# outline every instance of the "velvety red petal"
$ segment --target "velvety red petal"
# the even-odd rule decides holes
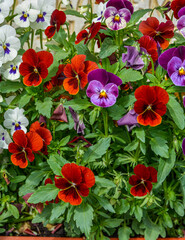
[[[80,81],[80,88],[83,89],[87,84],[88,83],[87,74],[83,72],[80,72],[78,75],[78,77]]]
[[[140,86],[140,87],[136,89],[135,94],[135,98],[138,99],[144,100],[148,105],[152,104],[156,99],[156,95],[155,90],[151,87],[147,85],[144,85]]]
[[[144,184],[146,188],[148,191],[148,192],[152,192],[151,191],[153,187],[151,182],[149,181],[145,181]]]
[[[75,188],[72,187],[70,188],[69,189],[60,191],[58,194],[59,199],[60,199],[65,202],[69,202],[72,205],[80,205],[82,201],[82,199],[78,193],[77,192]]]
[[[30,148],[26,148],[25,150],[26,154],[27,161],[28,160],[31,162],[33,162],[35,158],[35,157],[31,149]]]
[[[69,163],[65,164],[62,168],[62,174],[67,180],[76,184],[80,184],[82,181],[82,173],[80,168],[77,164],[73,163]]]
[[[58,13],[56,15],[57,31],[59,31],[60,27],[60,26],[64,24],[66,20],[66,14],[62,11],[58,11]]]
[[[140,47],[142,47],[146,49],[149,55],[151,55],[152,58],[154,62],[158,59],[157,44],[153,38],[149,36],[146,36],[146,35],[142,37],[138,40],[138,42],[140,45]]]
[[[8,147],[9,152],[12,153],[17,153],[22,151],[22,147],[20,147],[16,144],[14,143],[10,143]]]
[[[85,67],[84,62],[86,58],[86,55],[77,55],[73,57],[71,61],[72,68],[73,68],[76,73],[78,73],[84,70]],[[64,73],[65,75],[65,72]]]
[[[148,17],[146,21],[142,21],[139,26],[139,31],[140,31],[144,34],[142,35],[147,35],[153,37],[157,34],[156,31],[157,27],[158,29],[159,23],[159,22],[157,18],[153,17]]]
[[[81,42],[82,40],[87,39],[88,39],[88,32],[85,30],[81,30],[83,31],[79,32],[76,38],[75,44],[77,44]]]
[[[15,166],[19,166],[21,168],[26,168],[28,164],[28,162],[25,156],[25,153],[22,152],[22,153],[15,154],[11,155],[11,160],[12,162]]]
[[[91,39],[95,37],[99,31],[101,26],[101,22],[96,22],[98,23],[93,23],[92,26],[91,26],[89,31],[90,35],[89,39]]]
[[[27,86],[37,86],[41,84],[42,83],[42,79],[40,75],[36,73],[31,73],[27,75],[26,75],[23,80],[23,83]]]
[[[23,62],[30,64],[32,66],[36,67],[38,63],[38,58],[36,53],[34,49],[29,49],[23,54],[22,58]]]
[[[64,75],[68,78],[75,78],[76,74],[74,72],[71,64],[67,64],[64,69]]]
[[[171,8],[174,12],[174,17],[177,19],[179,19],[178,14],[179,10],[183,7],[185,6],[185,0],[173,0],[171,4]]]
[[[98,69],[98,65],[94,62],[90,61],[85,61],[84,65],[85,64],[84,72],[88,74],[90,72],[93,70]]]
[[[55,186],[60,189],[66,189],[70,187],[71,187],[71,183],[69,183],[66,179],[61,177],[59,178],[55,177]]]
[[[36,152],[40,150],[41,150],[41,149],[43,146],[43,141],[41,137],[35,132],[31,131],[32,132],[29,132],[26,134],[28,139],[28,144],[29,148],[32,148],[30,149]]]
[[[154,127],[160,124],[162,120],[161,116],[155,112],[151,111],[152,110],[148,110],[144,113],[139,115],[137,118],[138,123],[145,126],[149,125],[150,126]]]
[[[149,194],[149,192],[145,185],[141,183],[141,184],[135,186],[131,188],[130,193],[134,196],[141,197],[147,195],[148,192]]]
[[[95,183],[95,177],[93,172],[88,168],[83,166],[79,166],[82,172],[82,182],[80,183],[84,183],[88,188],[91,188]]]
[[[157,181],[157,170],[154,168],[149,166],[149,167],[146,168],[149,170],[150,174],[150,176],[148,180],[149,181],[156,183]]]
[[[146,166],[145,166],[142,164],[138,164],[134,169],[134,173],[142,179],[147,180],[149,179],[150,175],[150,173]]]
[[[153,89],[155,90],[158,103],[159,102],[163,102],[161,103],[167,104],[169,100],[169,96],[166,90],[160,87],[156,86],[154,86]]]
[[[51,38],[55,35],[56,29],[56,27],[54,26],[48,26],[45,31],[45,36],[46,34],[47,38]]]
[[[161,36],[157,37],[154,39],[159,42],[160,45],[163,50],[167,48],[168,48],[169,44],[169,41],[165,39]]]
[[[45,143],[47,145],[49,145],[52,139],[52,137],[51,132],[47,129],[43,127],[41,127],[36,131]]]
[[[29,74],[34,72],[34,67],[27,63],[23,62],[22,62],[19,67],[19,71],[22,76],[25,76]]]
[[[76,95],[79,91],[79,80],[76,78],[66,78],[65,80],[64,78],[63,86],[65,90],[69,92],[69,94],[74,95]]]
[[[14,132],[13,136],[13,140],[15,143],[16,144],[19,146],[24,147],[22,148],[26,148],[27,144],[27,140],[26,135],[23,130],[18,130]]]
[[[42,79],[45,79],[48,75],[48,70],[45,64],[46,63],[40,62],[37,67],[39,73]]]
[[[140,114],[144,112],[148,106],[147,102],[144,100],[140,99],[136,101],[134,105],[134,111],[138,114]]]
[[[47,68],[50,67],[50,66],[53,62],[53,55],[49,52],[45,51],[41,51],[37,53],[37,55],[39,63],[41,62],[44,63]]]
[[[39,121],[35,121],[37,122],[32,123],[30,127],[30,131],[35,131],[39,129],[41,127]]]
[[[152,107],[153,111],[160,115],[161,116],[162,116],[166,113],[167,109],[166,105],[160,102],[158,103],[157,103]]]
[[[49,184],[53,184],[53,180],[52,182],[51,178],[47,178],[45,181],[45,185]]]
[[[89,195],[89,190],[87,186],[85,185],[87,184],[82,184],[84,183],[81,184],[76,186],[76,188],[78,192],[81,196],[86,197]]]
[[[140,184],[141,180],[141,178],[139,176],[133,175],[129,178],[129,184],[133,186]]]

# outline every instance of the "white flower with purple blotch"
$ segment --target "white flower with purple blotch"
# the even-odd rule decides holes
[[[0,27],[0,61],[1,63],[5,63],[9,61],[11,61],[17,56],[17,52],[20,48],[20,41],[16,36],[16,32],[14,28],[8,25],[3,25],[5,26]]]
[[[121,8],[123,9],[118,10],[114,7],[111,6],[105,9],[104,16],[106,20],[107,21],[105,21],[108,28],[112,30],[119,30],[125,28],[128,21],[129,23],[131,16],[131,15],[130,11],[126,8]]]
[[[98,69],[91,71],[88,75],[88,80],[89,84],[86,91],[87,96],[88,96],[93,104],[97,106],[104,107],[109,107],[114,105],[119,94],[118,86],[122,85],[122,80],[118,77],[112,73],[110,73],[103,69]]]
[[[55,10],[54,4],[55,4],[54,0],[32,0],[31,3],[31,8],[34,9],[38,10],[39,12],[35,21],[30,23],[31,28],[36,29],[42,29],[42,30],[46,29],[46,27],[50,25],[50,20],[52,12]]]
[[[32,22],[36,21],[37,17],[38,13],[39,15],[39,10],[33,9],[31,9],[31,4],[30,0],[27,0],[18,5],[17,6],[15,10],[15,13],[18,14],[14,19],[15,22],[18,26],[23,27],[25,28],[30,26],[30,22]]]
[[[106,3],[103,4],[102,2],[98,5],[97,12],[97,18],[95,18],[91,21],[94,22],[96,23],[97,22],[102,22],[104,19],[104,13],[106,9]]]
[[[178,13],[178,15],[179,19],[177,23],[177,27],[184,37],[185,37],[185,7],[184,7],[180,9]]]
[[[22,58],[19,54],[14,60],[3,65],[2,69],[2,73],[5,78],[9,80],[15,80],[19,78],[20,76],[19,69],[19,65],[20,65],[22,61]]]
[[[7,131],[8,130],[5,130],[0,124],[0,149],[8,149],[9,142],[10,144],[12,141]]]
[[[3,20],[9,15],[10,7],[12,6],[13,2],[13,0],[0,0],[0,24],[5,21]]]
[[[14,109],[8,109],[4,114],[4,123],[3,123],[5,128],[10,129],[11,129],[11,136],[17,130],[23,130],[26,134],[27,130],[26,127],[27,127],[29,123],[27,118],[25,117],[23,113],[24,113],[24,109],[19,109],[18,107]]]

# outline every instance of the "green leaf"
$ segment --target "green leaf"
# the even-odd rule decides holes
[[[58,218],[59,217],[63,214],[64,214],[66,210],[68,207],[69,203],[62,202],[62,204],[59,203],[59,204],[54,205],[53,209],[52,210],[50,220],[53,221],[53,220]]]
[[[168,158],[169,156],[168,148],[169,150],[169,148],[167,144],[166,145],[167,141],[166,140],[160,137],[155,137],[157,138],[152,138],[150,141],[151,148],[154,153],[155,151],[155,154],[165,158]]]
[[[182,203],[178,202],[174,202],[174,209],[179,216],[183,217],[184,215],[184,207]]]
[[[104,138],[99,140],[98,143],[88,148],[88,149],[85,153],[83,157],[83,161],[86,162],[92,162],[96,160],[97,159],[101,158],[106,152],[110,145],[111,139],[109,136],[108,138]]]
[[[18,175],[20,176],[17,176],[11,179],[10,181],[13,183],[18,183],[24,181],[26,178],[26,176],[22,175]]]
[[[108,219],[104,220],[102,224],[104,224],[102,225],[108,228],[115,228],[120,226],[120,225],[123,221],[123,219],[119,219],[116,218],[112,219]]]
[[[77,11],[69,9],[68,9],[64,11],[66,15],[70,15],[82,18],[86,19],[84,15],[81,14]]]
[[[85,46],[83,42],[81,43],[80,43],[76,45],[75,46],[76,50],[77,49],[78,54],[82,54],[86,55],[86,61],[92,61],[98,63],[98,59],[92,54],[91,53],[88,48],[86,44]]]
[[[96,198],[99,203],[104,209],[109,211],[110,212],[115,213],[115,211],[113,207],[112,206],[109,201],[101,196],[95,195],[96,194],[92,195]]]
[[[130,238],[130,236],[132,232],[131,228],[130,228],[126,226],[119,228],[118,232],[118,236],[119,240],[129,240]]]
[[[45,186],[40,186],[33,194],[28,200],[29,203],[35,203],[35,204],[40,202],[43,203],[47,201],[51,201],[51,200],[55,199],[58,194],[59,190],[60,189],[56,188],[54,184],[48,184]]]
[[[158,174],[157,178],[158,180],[156,185],[155,188],[158,188],[163,182],[169,174],[174,166],[176,159],[176,154],[174,149],[170,150],[169,158],[164,160],[162,159],[160,159],[159,164],[158,170]]]
[[[0,84],[0,93],[6,93],[15,92],[24,86],[21,84],[23,83],[11,81],[1,81]]]
[[[135,208],[134,214],[136,218],[138,221],[139,222],[141,222],[141,220],[143,216],[143,211],[141,207],[137,205]]]
[[[122,106],[117,106],[119,105],[115,104],[114,105],[110,107],[107,109],[108,111],[109,116],[113,118],[113,120],[119,120],[126,112],[125,108],[124,110]]]
[[[89,204],[85,203],[84,203],[79,206],[75,208],[74,213],[74,219],[76,222],[77,227],[79,227],[82,233],[86,233],[84,234],[88,237],[90,233],[92,225],[93,215],[93,209]]]
[[[113,53],[120,47],[114,44],[116,43],[110,38],[106,38],[103,42],[102,46],[101,47],[100,54],[99,52],[99,57],[103,59],[104,58],[108,57]]]
[[[152,82],[156,84],[158,83],[158,79],[152,74],[148,73],[146,73],[146,77]]]
[[[27,94],[23,95],[19,101],[19,108],[22,108],[31,101],[29,100],[33,97],[30,95]]]
[[[131,19],[128,24],[128,27],[137,23],[140,19],[141,18],[147,13],[153,10],[151,9],[143,9],[135,11],[134,11],[133,15],[132,13]]]
[[[160,229],[157,225],[153,223],[146,213],[145,213],[143,218],[143,222],[145,226],[146,230],[145,228],[144,236],[145,240],[157,240],[158,237],[160,233]]]
[[[166,226],[166,227],[171,228],[173,227],[173,223],[171,218],[169,214],[168,213],[164,213],[163,215],[163,219],[164,223]]]
[[[129,82],[133,82],[143,79],[143,75],[138,71],[131,69],[132,68],[128,69],[125,68],[123,69],[118,73],[118,78],[119,76],[122,80],[123,84]]]
[[[57,154],[52,154],[47,161],[54,174],[59,175],[61,175],[61,169],[63,165],[67,163],[68,162],[64,160],[66,159],[64,159]]]
[[[145,132],[143,128],[141,127],[139,128],[133,129],[132,131],[136,133],[137,138],[140,139],[144,144],[145,142]]]
[[[96,185],[99,185],[100,187],[107,188],[115,188],[116,186],[111,180],[104,178],[96,176],[95,179]]]
[[[174,96],[170,95],[169,94],[169,99],[170,97],[168,104],[167,102],[167,107],[169,111],[172,118],[176,124],[179,129],[183,130],[185,126],[185,120],[183,108],[181,106],[176,100]]]
[[[76,111],[80,111],[81,110],[86,109],[91,106],[93,105],[87,100],[85,99],[74,99],[69,101],[68,101],[63,104],[64,107],[66,108],[70,107],[72,108]]]
[[[112,74],[117,74],[117,73],[119,69],[119,62],[115,62],[117,63],[111,65],[110,62],[111,61],[107,58],[103,58],[105,59],[102,59],[102,68],[108,71],[109,72],[114,73]]]
[[[19,217],[19,212],[16,206],[12,205],[13,204],[8,204],[7,207],[8,207],[8,211],[14,216],[14,218],[18,219]]]
[[[44,116],[47,116],[45,117],[50,118],[51,116],[52,100],[52,98],[48,97],[46,97],[43,102],[39,100],[35,103],[36,107],[36,110],[41,114]]]
[[[46,226],[50,219],[52,208],[53,210],[53,205],[55,204],[50,204],[46,206],[45,206],[41,214],[38,213],[34,218],[32,221],[32,223],[40,223],[40,222],[44,223],[44,226]]]
[[[139,144],[138,140],[134,140],[134,141],[130,143],[125,147],[124,146],[124,150],[129,152],[137,149],[137,148]]]
[[[181,186],[181,190],[183,195],[183,205],[185,209],[185,175],[183,175],[180,179]]]
[[[124,214],[124,213],[128,212],[129,208],[130,210],[130,205],[128,201],[125,199],[121,199],[120,201],[120,205],[118,205],[116,209],[116,213],[120,214]]]

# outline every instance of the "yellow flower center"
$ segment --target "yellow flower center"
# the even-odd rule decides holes
[[[42,18],[43,16],[43,14],[40,14],[39,13],[38,18]]]
[[[3,49],[6,50],[7,48],[6,44],[5,46],[4,44]]]
[[[179,75],[185,75],[185,71],[184,67],[180,67],[179,70]]]
[[[12,69],[12,70],[16,70],[16,69],[15,65]]]
[[[119,21],[120,20],[120,16],[117,14],[116,16],[115,14],[114,21]]]
[[[18,127],[20,126],[19,123],[16,123],[15,126]]]
[[[147,110],[151,110],[152,108],[150,104],[147,108]]]
[[[38,71],[35,67],[34,69],[34,73],[38,73]]]
[[[100,91],[99,98],[107,98],[107,94],[105,90],[104,89]]]
[[[23,17],[26,18],[27,18],[27,14],[24,14]]]

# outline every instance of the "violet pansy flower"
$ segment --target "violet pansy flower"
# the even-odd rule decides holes
[[[177,26],[178,30],[181,32],[184,37],[185,37],[185,7],[184,7],[180,9],[178,13],[179,21],[178,19]]]
[[[121,8],[126,8],[131,12],[129,13],[133,14],[134,10],[133,6],[131,2],[127,0],[109,0],[106,5],[106,7],[110,7],[110,6],[114,7],[118,10],[123,9]]]
[[[123,9],[118,10],[114,7],[111,7],[111,6],[105,9],[104,16],[106,20],[105,21],[108,28],[112,30],[118,30],[122,29],[126,27],[126,23],[130,21],[131,15],[130,11],[126,8],[121,8]]]
[[[126,125],[126,126],[129,132],[130,131],[135,127],[138,126],[138,127],[140,126],[137,120],[137,118],[138,114],[136,113],[134,109],[131,110],[120,119],[117,122],[118,126]]]
[[[130,67],[136,70],[142,69],[144,67],[144,63],[141,57],[142,54],[138,52],[136,48],[132,46],[125,46],[126,49],[127,47],[127,53],[123,53],[122,56],[122,60],[124,63],[127,62],[126,67]]]
[[[88,75],[88,80],[89,84],[86,93],[89,98],[94,105],[102,107],[109,107],[115,104],[117,98],[119,94],[118,86],[122,85],[122,80],[118,77],[112,73],[110,73],[103,69],[98,69],[91,71]]]
[[[180,46],[177,48],[173,48],[169,49],[160,55],[159,59],[159,63],[166,71],[167,69],[168,74],[170,77],[173,83],[177,86],[185,86],[185,48],[184,46]]]

